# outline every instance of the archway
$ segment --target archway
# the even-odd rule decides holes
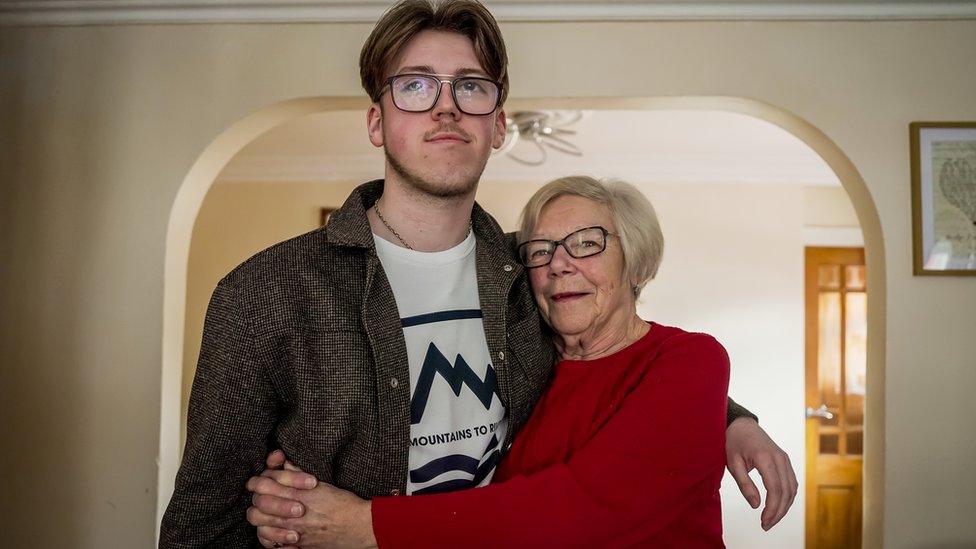
[[[864,237],[869,285],[872,289],[872,298],[868,304],[868,343],[867,370],[866,435],[864,457],[864,546],[881,546],[884,478],[884,427],[885,263],[882,233],[878,214],[867,187],[851,161],[823,132],[796,115],[755,100],[731,97],[671,97],[666,98],[579,98],[510,100],[506,107],[511,110],[555,109],[628,110],[700,110],[732,112],[753,117],[780,127],[802,141],[822,158],[839,179],[854,206]],[[304,98],[276,104],[244,118],[221,134],[200,156],[187,175],[177,195],[171,214],[167,233],[165,266],[160,439],[157,512],[157,524],[170,498],[179,461],[181,386],[188,258],[193,225],[207,191],[221,170],[238,151],[263,133],[280,124],[313,113],[366,107],[365,98]]]

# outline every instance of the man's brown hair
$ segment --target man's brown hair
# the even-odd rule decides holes
[[[458,33],[471,39],[476,56],[489,77],[501,83],[500,98],[503,103],[508,93],[507,55],[504,42],[496,21],[486,7],[476,0],[446,0],[437,2],[429,0],[403,0],[392,7],[381,17],[363,46],[360,57],[360,73],[362,86],[373,101],[378,103],[393,63],[406,44],[419,33],[426,30],[434,30]]]

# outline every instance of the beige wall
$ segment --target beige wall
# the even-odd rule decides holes
[[[164,245],[168,218],[181,181],[202,150],[230,124],[271,104],[294,97],[359,95],[354,62],[369,25],[124,26],[72,28],[4,28],[0,34],[0,154],[3,182],[0,199],[0,427],[5,440],[1,459],[5,544],[44,547],[147,547],[153,543],[158,440]],[[885,537],[888,547],[930,547],[976,543],[976,477],[970,470],[976,455],[969,398],[976,387],[976,279],[912,277],[907,124],[913,120],[976,120],[976,21],[878,23],[669,23],[507,24],[514,97],[731,95],[761,100],[785,109],[817,126],[847,154],[867,184],[879,214],[885,240],[887,303]]]
[[[803,223],[805,227],[854,228],[860,226],[857,217],[849,197],[842,187],[818,186],[808,186],[803,189]]]

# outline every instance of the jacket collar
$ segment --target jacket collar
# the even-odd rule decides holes
[[[341,207],[331,214],[327,230],[327,241],[331,244],[374,249],[374,244],[371,229],[365,212],[375,203],[382,194],[383,188],[383,179],[378,179],[363,184],[355,188]]]

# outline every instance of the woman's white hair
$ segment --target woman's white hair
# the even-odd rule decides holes
[[[634,295],[638,295],[645,284],[655,276],[663,256],[664,240],[657,216],[651,203],[636,187],[623,181],[610,179],[599,180],[589,176],[570,176],[556,179],[543,186],[531,197],[521,213],[518,240],[523,242],[531,238],[543,209],[551,201],[562,196],[579,196],[606,207],[610,214],[620,239],[624,261],[624,273],[633,286]]]

